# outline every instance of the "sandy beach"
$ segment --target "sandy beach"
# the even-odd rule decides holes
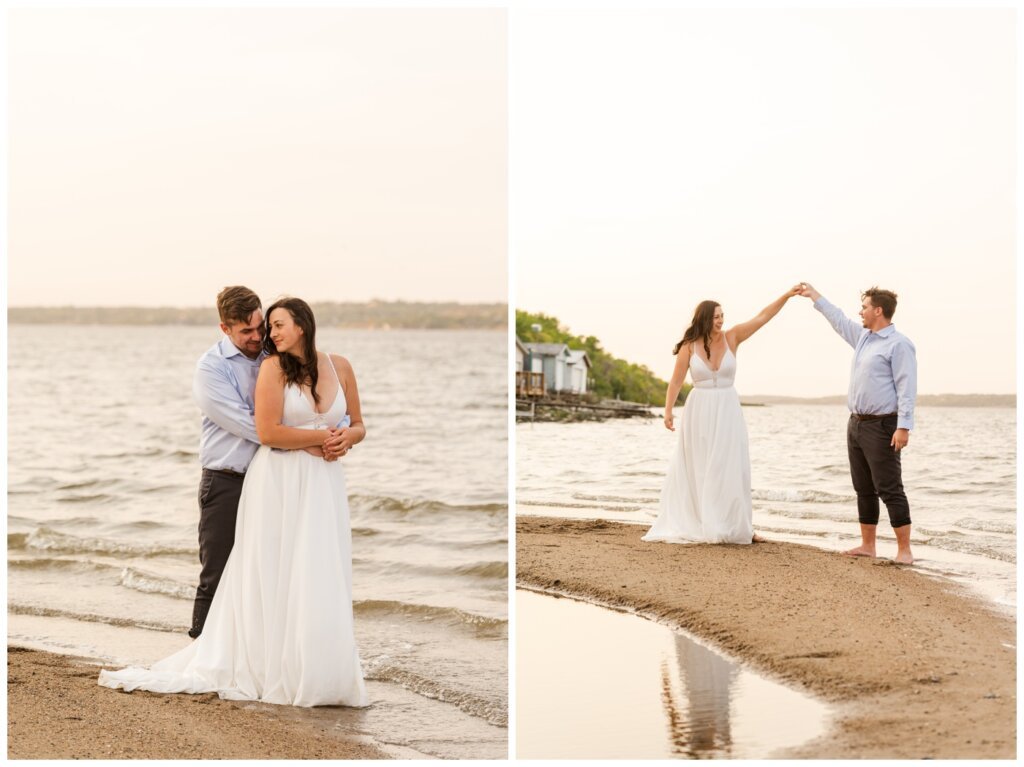
[[[201,758],[247,759],[377,759],[389,757],[376,747],[305,722],[291,721],[251,704],[220,700],[216,695],[159,695],[146,692],[124,693],[96,685],[98,666],[63,656],[8,646],[8,759],[126,759],[178,759]]]
[[[607,521],[522,517],[517,519],[517,582],[522,586],[632,610],[682,628],[763,673],[811,693],[834,706],[837,715],[828,734],[785,754],[791,758],[1014,758],[1016,754],[1016,655],[1014,622],[978,600],[958,592],[953,585],[883,560],[856,559],[797,544],[770,542],[748,546],[646,544],[640,540],[646,527]]]

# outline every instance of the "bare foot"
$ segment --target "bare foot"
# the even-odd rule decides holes
[[[765,542],[767,540],[766,539],[760,536],[755,533],[752,538],[752,542],[755,543]]]
[[[843,552],[844,555],[856,557],[864,557],[875,558],[876,554],[874,549],[867,548],[863,546],[860,546]]]
[[[895,558],[894,557],[894,562],[901,564],[910,565],[914,563],[914,559],[911,553],[909,551],[905,552],[898,552]]]

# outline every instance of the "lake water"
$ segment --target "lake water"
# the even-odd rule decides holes
[[[321,709],[287,714],[320,718],[401,749],[401,754],[461,758],[503,758],[507,755],[508,523],[507,500],[507,335],[500,331],[378,331],[319,328],[317,348],[347,356],[357,375],[368,437],[345,461],[352,513],[356,634],[374,706],[364,710]],[[8,633],[10,642],[122,664],[148,664],[185,645],[198,573],[197,509],[199,412],[190,395],[195,362],[221,335],[213,328],[158,326],[139,327],[11,325],[8,332]]]
[[[1011,408],[919,407],[915,413],[916,427],[903,457],[903,478],[913,519],[912,546],[921,572],[954,580],[1008,612],[1016,609],[1016,411]],[[650,525],[656,517],[661,486],[677,433],[667,431],[659,418],[569,424],[521,423],[516,426],[516,513],[612,519]],[[845,438],[848,410],[838,405],[779,405],[742,408],[750,436],[754,528],[765,537],[839,550],[859,543],[855,495],[850,480]],[[878,555],[893,557],[897,547],[883,504],[879,529]]]

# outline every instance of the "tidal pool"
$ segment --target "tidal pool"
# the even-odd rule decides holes
[[[814,698],[759,675],[703,645],[686,634],[638,616],[568,599],[516,590],[516,756],[522,759],[545,758],[609,759],[678,758],[768,758],[780,750],[801,744],[825,734],[830,716],[829,707]]]

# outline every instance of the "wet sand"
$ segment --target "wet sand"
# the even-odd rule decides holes
[[[1014,622],[948,584],[883,559],[852,558],[794,544],[768,542],[749,546],[648,544],[640,541],[646,527],[605,521],[518,517],[516,578],[520,585],[634,610],[684,629],[758,670],[837,705],[837,718],[827,735],[784,754],[791,758],[1014,758],[1016,754],[1016,655]]]
[[[202,758],[246,759],[370,759],[389,758],[373,745],[321,729],[310,723],[279,720],[267,712],[245,707],[253,704],[220,700],[215,694],[193,695],[161,695],[138,691],[128,694],[102,687],[95,682],[100,667],[63,656],[8,646],[8,759],[124,759],[179,759]]]

